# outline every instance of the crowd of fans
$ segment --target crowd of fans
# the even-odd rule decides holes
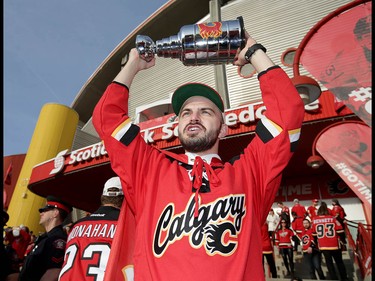
[[[283,202],[277,202],[278,210],[271,209],[262,230],[263,236],[263,265],[266,258],[268,265],[268,269],[265,273],[267,277],[277,278],[277,271],[274,258],[276,253],[282,258],[285,269],[285,275],[280,277],[291,278],[296,281],[294,262],[296,255],[302,256],[303,260],[304,272],[308,272],[309,279],[317,279],[316,273],[320,280],[330,279],[337,280],[339,274],[341,280],[348,280],[346,270],[342,258],[342,251],[347,249],[346,245],[345,228],[344,222],[347,215],[337,199],[332,199],[332,208],[328,208],[325,202],[321,202],[319,207],[319,199],[312,200],[312,204],[306,207],[300,204],[298,199],[294,199],[294,205],[290,208],[283,204]],[[322,259],[323,255],[327,267],[329,276],[325,276],[321,267]],[[338,274],[333,264],[334,260],[338,269]]]
[[[277,278],[278,274],[275,262],[275,254],[280,255],[283,261],[286,271],[285,277],[294,280],[300,280],[294,273],[294,259],[296,255],[303,255],[303,264],[311,279],[317,279],[316,273],[321,281],[326,279],[321,266],[323,255],[328,269],[329,279],[338,279],[333,262],[334,260],[339,270],[340,280],[347,280],[347,274],[342,259],[341,251],[346,250],[346,241],[344,227],[344,223],[346,215],[344,210],[337,199],[332,199],[332,209],[328,208],[325,202],[321,202],[320,207],[317,199],[312,200],[312,205],[307,208],[300,204],[298,199],[294,199],[294,206],[290,209],[281,202],[276,203],[280,209],[276,211],[271,209],[262,228],[263,246],[263,262],[267,260],[268,270],[264,273],[268,277]],[[37,241],[44,233],[39,233],[37,237],[26,225],[12,226],[5,225],[9,218],[8,214],[3,210],[3,246],[2,250],[6,259],[2,272],[2,280],[17,280],[27,256],[32,252]],[[67,223],[62,228],[67,235],[70,231],[73,223]],[[331,233],[323,233],[328,230],[334,231],[335,235],[329,239]],[[276,247],[278,252],[273,251]]]
[[[6,227],[4,230],[4,235],[3,240],[5,255],[7,258],[8,266],[7,266],[9,274],[18,273],[23,264],[25,257],[32,250],[36,236],[32,233],[27,226],[21,225],[20,226]]]

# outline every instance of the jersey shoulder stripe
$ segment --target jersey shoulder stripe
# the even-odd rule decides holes
[[[264,117],[260,119],[260,120],[257,124],[255,129],[256,133],[263,142],[266,143],[273,139],[274,138],[279,135],[282,130],[281,127],[265,117]]]
[[[128,146],[136,137],[140,131],[140,128],[136,125],[132,124],[130,118],[128,118],[116,128],[112,135],[115,139]]]
[[[269,142],[271,140],[276,137],[282,132],[282,128],[271,120],[265,117],[262,117],[256,126],[256,130],[255,130],[260,139],[265,143]],[[295,152],[300,136],[301,128],[296,128],[298,129],[289,130],[288,133],[291,146],[290,145],[291,152]]]
[[[299,127],[298,129],[290,130],[288,132],[291,145],[291,152],[295,152],[300,136],[301,130]]]

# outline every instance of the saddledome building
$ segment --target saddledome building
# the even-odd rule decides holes
[[[107,57],[82,87],[70,107],[54,104],[47,104],[43,107],[27,154],[8,209],[11,218],[10,225],[27,224],[32,229],[38,229],[38,219],[33,212],[21,211],[40,207],[44,202],[42,197],[52,194],[60,197],[76,207],[72,217],[73,221],[98,208],[103,185],[108,178],[115,175],[110,166],[108,155],[92,124],[92,111],[106,88],[126,62],[127,54],[135,45],[136,35],[146,35],[156,41],[177,34],[182,26],[200,23],[233,20],[242,15],[245,29],[259,42],[266,46],[267,52],[274,62],[282,67],[291,78],[298,75],[308,76],[317,80],[322,91],[318,98],[305,105],[305,118],[297,151],[283,174],[283,181],[274,202],[282,201],[290,207],[295,197],[306,206],[311,205],[311,200],[317,198],[330,205],[332,198],[337,198],[348,213],[348,220],[371,224],[371,194],[362,186],[349,184],[354,175],[348,179],[332,166],[329,158],[314,163],[320,168],[314,169],[306,163],[310,156],[316,154],[317,138],[327,129],[343,123],[358,125],[363,123],[361,119],[344,105],[339,111],[334,95],[294,57],[301,54],[301,46],[313,28],[331,13],[353,2],[347,0],[325,1],[304,1],[298,0],[278,1],[244,0],[222,1],[194,0],[171,0],[155,12],[123,40]],[[177,87],[188,82],[199,82],[207,84],[218,90],[226,104],[226,121],[229,126],[229,135],[220,143],[220,154],[225,161],[239,155],[253,137],[255,125],[264,110],[257,79],[251,68],[246,70],[247,79],[239,75],[237,67],[230,64],[218,65],[185,66],[179,59],[158,57],[156,66],[138,74],[131,87],[129,113],[140,127],[146,142],[161,149],[183,152],[173,131],[175,124],[169,97]],[[341,142],[337,141],[325,146],[339,146]],[[319,64],[329,64],[317,57]]]

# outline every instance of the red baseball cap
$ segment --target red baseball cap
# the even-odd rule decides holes
[[[317,199],[313,199],[312,202],[319,202],[319,200]]]

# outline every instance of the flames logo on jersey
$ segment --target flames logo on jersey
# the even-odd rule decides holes
[[[205,227],[204,232],[206,235],[207,241],[206,246],[205,246],[207,251],[211,254],[215,254],[217,252],[223,254],[229,254],[234,251],[237,245],[238,244],[234,242],[230,242],[225,245],[220,240],[218,241],[217,237],[224,237],[225,233],[228,232],[230,237],[235,237],[236,235],[236,230],[232,223],[225,222],[225,223],[215,225],[211,224],[209,226]]]
[[[175,243],[181,243],[184,237],[189,238],[189,243],[192,248],[197,249],[204,247],[207,254],[212,256],[218,254],[224,256],[228,256],[232,254],[236,251],[238,244],[238,237],[241,231],[242,223],[246,213],[245,199],[245,195],[241,194],[224,196],[207,204],[200,205],[198,217],[194,217],[195,202],[194,195],[192,195],[183,213],[175,214],[174,209],[174,204],[168,204],[159,217],[157,225],[154,233],[153,250],[155,257],[161,257],[166,252],[169,246]]]
[[[221,36],[222,32],[221,26],[222,28],[222,23],[220,22],[213,22],[211,23],[207,23],[197,24],[199,29],[199,33],[203,39],[208,39],[209,37],[213,38],[217,38]]]
[[[310,240],[310,237],[307,235],[303,235],[301,239],[303,245],[305,245],[305,246],[309,244]]]

